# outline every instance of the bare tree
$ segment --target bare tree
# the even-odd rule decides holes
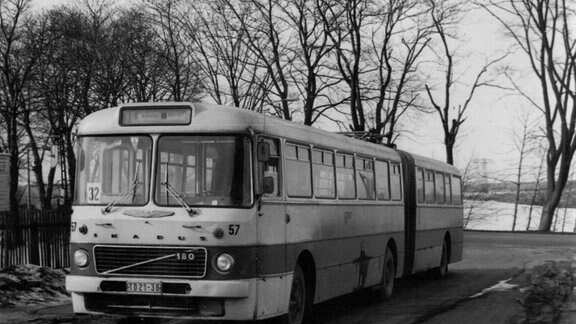
[[[97,110],[108,107],[110,101],[106,100],[102,101],[98,100],[109,96],[101,95],[106,87],[102,85],[102,67],[106,41],[106,34],[113,16],[111,5],[107,0],[84,0],[76,5],[61,6],[55,9],[50,13],[51,31],[57,39],[50,51],[43,72],[45,77],[40,85],[43,97],[44,113],[51,126],[51,135],[52,145],[57,145],[61,160],[61,183],[64,194],[65,204],[70,204],[75,190],[76,160],[73,144],[73,130],[78,120]]]
[[[398,0],[382,2],[366,0],[362,1],[318,0],[326,31],[334,47],[334,69],[339,72],[339,77],[346,86],[347,97],[342,100],[350,105],[349,114],[351,121],[350,130],[373,142],[392,144],[399,135],[398,126],[400,118],[411,108],[421,108],[419,97],[423,87],[420,81],[418,66],[422,59],[421,55],[428,46],[432,31],[432,26],[426,14],[427,9],[420,1]]]
[[[47,16],[39,15],[29,18],[26,27],[26,32],[23,39],[25,43],[25,52],[29,57],[29,62],[35,62],[31,70],[30,79],[25,92],[22,94],[21,99],[23,109],[20,119],[20,126],[25,132],[27,136],[26,155],[27,153],[27,169],[32,171],[35,177],[40,201],[41,208],[46,210],[51,209],[52,183],[47,188],[44,179],[44,172],[42,165],[45,155],[45,149],[51,138],[46,135],[51,133],[50,124],[43,118],[42,107],[39,100],[40,94],[37,87],[38,81],[42,73],[41,69],[45,60],[46,53],[58,37],[49,32],[49,20]],[[33,165],[30,165],[30,153],[32,156]]]
[[[446,154],[446,162],[450,164],[454,164],[454,150],[462,125],[466,120],[467,109],[476,92],[480,87],[487,86],[492,86],[490,82],[483,79],[484,75],[491,66],[499,62],[505,58],[507,54],[492,60],[484,64],[476,75],[472,84],[469,88],[467,95],[463,102],[456,105],[453,102],[455,94],[454,86],[459,81],[455,76],[455,60],[456,50],[451,48],[449,40],[458,38],[454,33],[455,28],[460,21],[466,9],[465,7],[466,3],[459,0],[455,1],[443,1],[429,0],[428,4],[431,8],[430,12],[433,25],[440,42],[439,58],[443,60],[445,68],[444,75],[444,83],[439,92],[443,94],[434,95],[430,85],[426,84],[426,91],[433,107],[440,119],[444,136],[444,143]]]
[[[530,155],[536,151],[538,147],[534,145],[537,138],[534,132],[535,131],[533,123],[530,119],[530,113],[526,113],[518,119],[523,122],[520,131],[514,131],[512,137],[514,142],[513,144],[518,154],[518,158],[516,170],[515,178],[512,182],[515,188],[515,193],[513,219],[512,231],[515,231],[517,223],[519,205],[521,201],[521,195],[524,181],[523,180],[523,176],[527,169],[526,160],[530,158]]]
[[[332,52],[333,48],[328,39],[328,35],[325,30],[320,12],[316,2],[303,0],[288,0],[281,8],[281,16],[285,16],[286,25],[292,30],[294,35],[288,49],[294,58],[289,73],[289,77],[293,86],[298,92],[303,101],[304,125],[312,125],[334,106],[328,100],[317,100],[326,98],[328,90],[341,81],[332,79],[326,75],[329,71],[326,66],[327,57]]]
[[[240,28],[244,36],[243,40],[258,59],[257,63],[265,72],[266,76],[259,76],[260,81],[268,77],[272,85],[266,95],[269,106],[273,109],[272,113],[283,119],[293,120],[290,104],[291,100],[290,95],[291,86],[288,77],[288,70],[294,60],[294,56],[288,49],[288,43],[290,36],[290,31],[285,22],[277,18],[277,13],[280,9],[277,1],[267,0],[249,0],[239,3],[229,0],[225,0],[227,9],[240,24]],[[246,14],[245,6],[252,8],[252,12]]]
[[[237,15],[229,15],[228,3],[224,0],[216,1],[198,1],[190,4],[187,9],[180,17],[180,22],[191,40],[190,45],[194,47],[190,50],[205,82],[204,87],[207,93],[217,104],[226,104],[251,110],[257,110],[261,109],[267,93],[271,86],[270,78],[265,69],[263,69],[260,57],[253,51],[245,40],[246,29],[242,28],[242,21],[246,21],[253,12],[253,7],[249,4],[237,8]]]
[[[562,0],[548,0],[494,1],[479,4],[501,23],[529,61],[533,74],[538,82],[540,93],[537,97],[523,90],[517,80],[511,80],[516,88],[542,113],[548,145],[546,157],[547,189],[546,198],[539,227],[539,231],[550,231],[555,211],[558,206],[569,176],[571,163],[576,149],[576,94],[573,89],[576,79],[576,56],[572,4]]]
[[[380,142],[385,139],[387,145],[393,145],[398,136],[397,125],[400,117],[412,107],[419,107],[418,100],[421,89],[417,79],[418,63],[422,53],[428,46],[434,29],[427,18],[427,10],[419,1],[405,0],[387,1],[380,10],[381,24],[377,26],[372,34],[371,41],[378,75],[376,85],[376,99],[374,125],[371,130],[375,142]]]
[[[561,232],[565,232],[566,226],[566,222],[567,218],[568,210],[570,206],[570,202],[572,201],[572,193],[574,186],[574,169],[572,169],[570,173],[569,180],[568,189],[564,196],[563,217],[561,229]]]
[[[106,16],[105,25],[101,27],[100,42],[97,47],[96,66],[96,72],[94,76],[94,86],[92,90],[95,97],[95,101],[99,103],[104,107],[117,106],[127,91],[127,79],[130,68],[126,63],[129,58],[131,47],[130,40],[133,21],[128,21],[122,17],[123,10],[112,6],[106,5],[100,9]]]
[[[371,1],[361,0],[317,0],[318,4],[318,9],[322,17],[325,30],[331,41],[334,47],[336,69],[339,73],[341,78],[348,88],[348,97],[344,100],[349,101],[351,122],[350,130],[363,132],[366,131],[367,126],[362,94],[362,76],[365,72],[363,64],[366,64],[365,55],[365,51],[363,48],[363,30],[372,22],[371,18],[375,16],[373,4]]]
[[[190,40],[178,19],[178,12],[183,9],[183,0],[164,0],[160,1],[144,0],[150,11],[150,18],[153,24],[163,50],[159,53],[166,64],[165,77],[164,81],[168,90],[168,98],[161,98],[177,101],[193,101],[198,100],[202,92],[202,83],[199,78],[193,57],[190,51],[192,47],[187,44]]]
[[[278,2],[258,0],[248,1],[241,3],[225,0],[203,3],[195,10],[200,23],[190,26],[189,30],[196,30],[196,46],[199,50],[203,69],[213,85],[213,98],[218,102],[222,101],[221,93],[228,88],[234,105],[256,110],[262,110],[264,102],[279,117],[290,120],[301,111],[290,107],[290,103],[299,97],[303,102],[303,124],[311,125],[333,106],[317,100],[324,91],[332,86],[334,82],[321,74],[326,72],[323,66],[325,58],[331,50],[315,1],[291,0]],[[199,11],[211,8],[209,16]]]
[[[125,50],[120,52],[125,55],[124,62],[126,66],[126,98],[122,101],[133,101],[140,102],[157,101],[167,97],[162,77],[167,66],[161,55],[160,43],[155,33],[146,13],[141,9],[135,7],[121,12],[118,23],[124,31],[125,46]]]
[[[539,197],[540,190],[542,182],[541,180],[545,162],[545,154],[540,154],[541,158],[537,170],[537,174],[536,174],[534,187],[532,191],[528,216],[528,220],[526,228],[526,231],[529,231],[531,226],[532,220],[532,216],[534,208]]]
[[[10,210],[16,213],[18,208],[17,193],[19,177],[18,173],[21,135],[18,120],[23,114],[26,91],[35,65],[38,57],[27,55],[25,16],[29,10],[30,0],[0,0],[0,115],[3,120],[5,139],[5,148],[10,154],[10,181],[9,188]]]

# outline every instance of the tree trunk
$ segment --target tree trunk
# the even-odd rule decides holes
[[[75,191],[76,162],[76,158],[74,152],[74,148],[73,143],[70,132],[66,133],[65,141],[67,158],[66,159],[66,166],[61,165],[61,167],[66,167],[68,172],[68,184],[63,184],[67,189],[64,196],[65,200],[64,204],[69,207],[74,199]]]
[[[444,137],[445,135],[445,142],[444,140],[445,145],[446,157],[446,163],[451,164],[449,165],[454,165],[454,149],[456,134],[452,134],[447,128],[445,128],[445,132]]]
[[[19,203],[17,199],[18,186],[19,176],[19,161],[18,157],[19,153],[16,117],[16,109],[13,109],[14,112],[9,121],[10,124],[7,131],[8,133],[8,147],[10,154],[10,175],[9,192],[10,208],[11,214],[17,217]]]
[[[17,199],[18,183],[19,176],[18,167],[18,150],[12,151],[9,159],[10,161],[10,175],[9,191],[10,209],[11,215],[17,215],[19,203]]]
[[[515,231],[517,221],[518,211],[520,196],[520,191],[521,189],[519,181],[517,184],[515,201],[514,206],[513,218],[512,231]]]
[[[549,232],[551,230],[552,224],[554,217],[555,211],[560,201],[562,189],[560,191],[558,187],[553,190],[549,189],[547,197],[548,198],[545,203],[543,207],[539,227],[539,231],[545,232]]]

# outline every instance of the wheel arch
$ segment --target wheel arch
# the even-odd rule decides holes
[[[443,242],[446,242],[447,250],[447,254],[448,263],[452,262],[451,261],[452,249],[452,239],[451,235],[449,231],[447,231],[444,236]]]
[[[391,249],[392,254],[394,259],[395,267],[395,271],[397,275],[398,273],[398,269],[399,265],[398,260],[398,249],[395,240],[391,238],[391,239],[388,240],[386,247]]]
[[[316,267],[314,259],[312,255],[309,250],[305,250],[300,253],[297,262],[301,267],[304,273],[306,280],[307,292],[309,299],[313,304],[316,293]]]

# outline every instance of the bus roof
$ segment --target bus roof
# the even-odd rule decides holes
[[[97,111],[85,117],[79,125],[77,135],[140,134],[169,133],[188,133],[192,131],[199,133],[246,133],[250,127],[257,133],[285,138],[298,143],[310,143],[314,146],[335,149],[340,151],[347,152],[399,161],[400,157],[397,151],[389,147],[356,139],[343,135],[326,131],[273,117],[268,115],[239,108],[197,102],[193,103],[159,102],[157,103],[132,103]],[[123,126],[120,122],[122,109],[166,109],[166,107],[191,107],[192,111],[191,123],[186,125],[161,125]],[[411,154],[414,158],[417,166],[432,168],[452,173],[458,173],[457,169],[445,163],[421,156]]]

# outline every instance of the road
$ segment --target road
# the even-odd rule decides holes
[[[425,275],[419,275],[399,280],[393,300],[382,303],[375,302],[369,292],[363,292],[335,299],[316,306],[314,323],[323,324],[350,324],[355,323],[404,324],[409,323],[416,324],[465,323],[469,324],[484,323],[502,324],[507,323],[509,317],[522,310],[517,300],[521,295],[519,288],[481,294],[483,290],[505,281],[509,284],[525,284],[527,276],[525,270],[550,260],[568,260],[576,263],[576,235],[516,233],[465,232],[464,260],[450,266],[450,271],[444,279],[434,280]],[[71,323],[70,304],[38,312],[33,323]],[[81,324],[104,323],[113,324],[122,322],[116,318],[81,316],[72,322]],[[170,324],[181,323],[183,321],[169,321]]]
[[[369,296],[349,296],[325,303],[318,307],[318,317],[315,323],[380,323],[384,324],[417,323],[465,323],[469,324],[480,323],[507,323],[507,318],[522,310],[516,301],[521,295],[517,289],[496,293],[496,292],[472,298],[483,290],[492,287],[502,281],[510,279],[510,284],[519,283],[524,280],[525,270],[550,260],[570,260],[576,263],[576,235],[515,233],[465,232],[464,258],[461,262],[451,265],[449,275],[441,280],[435,280],[423,275],[400,280],[395,295],[391,301],[380,304],[371,302]]]

